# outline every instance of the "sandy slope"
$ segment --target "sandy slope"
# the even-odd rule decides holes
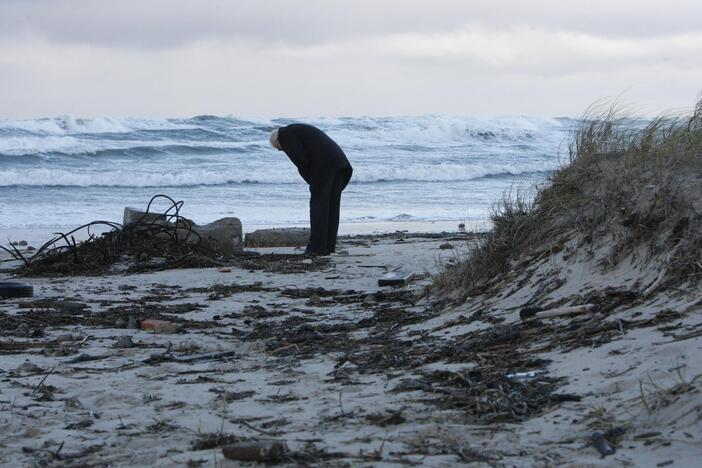
[[[593,266],[598,252],[579,252],[572,245],[524,263],[513,276],[459,305],[423,296],[428,274],[405,290],[376,293],[379,274],[399,268],[430,274],[471,243],[451,240],[458,249],[439,250],[446,239],[407,236],[402,242],[395,238],[348,238],[343,241],[344,254],[311,263],[285,257],[266,262],[267,272],[254,262],[223,272],[213,268],[88,278],[33,279],[38,298],[66,298],[87,308],[56,303],[15,300],[0,302],[0,464],[155,466],[236,466],[215,447],[227,441],[262,438],[284,440],[290,450],[287,463],[451,466],[461,463],[514,466],[622,466],[654,466],[671,461],[677,466],[693,466],[701,454],[702,381],[699,355],[702,337],[685,338],[701,330],[700,298],[683,290],[655,291],[647,298],[625,292],[642,292],[657,276],[656,268],[631,260],[606,273]],[[524,305],[548,307],[593,302],[595,310],[585,315],[524,322],[518,316]],[[157,334],[129,328],[129,320],[158,316],[183,323],[181,334]],[[602,458],[589,441],[594,431],[602,431],[620,446],[615,454]],[[137,347],[113,348],[122,336],[130,336]],[[81,355],[98,356],[99,360],[71,362]],[[231,352],[235,354],[199,360],[211,353]],[[510,374],[532,371],[524,381]]]

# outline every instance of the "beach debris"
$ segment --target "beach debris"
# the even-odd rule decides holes
[[[83,335],[79,334],[75,334],[69,333],[70,334],[66,334],[58,335],[55,339],[55,341],[60,343],[63,342],[72,342],[81,341],[87,338]]]
[[[274,462],[281,461],[287,450],[287,448],[284,442],[273,440],[270,441],[262,440],[261,441],[239,442],[222,447],[222,452],[225,457],[231,460],[243,461],[266,462]]]
[[[242,250],[240,221],[235,218],[225,218],[205,226],[199,226],[179,214],[184,202],[178,202],[165,195],[155,195],[149,202],[145,211],[126,209],[125,225],[106,221],[94,221],[78,227],[66,233],[59,233],[29,256],[14,248],[0,247],[15,259],[23,262],[16,272],[21,276],[100,274],[111,272],[135,272],[174,268],[211,267],[223,266],[222,257],[237,254]],[[171,205],[161,213],[152,213],[151,208],[156,200],[167,200]],[[74,236],[81,231],[87,231],[87,241],[77,242]],[[107,229],[103,234],[97,235],[93,232],[96,228]]]
[[[387,410],[387,413],[383,414],[384,413],[371,414],[367,415],[365,419],[373,424],[382,427],[393,425],[398,425],[404,423],[406,420],[406,418],[402,416],[402,410],[397,411]]]
[[[227,403],[229,403],[249,398],[255,395],[257,393],[251,390],[247,391],[233,392],[222,390],[216,388],[212,388],[210,391],[219,395],[219,398]]]
[[[52,298],[43,298],[18,304],[19,309],[39,309],[46,310],[50,309],[63,314],[81,314],[89,307],[86,304],[72,300]]]
[[[604,433],[600,431],[596,431],[591,435],[590,439],[590,443],[600,454],[602,458],[607,456],[616,453],[616,448],[612,446],[606,438]]]
[[[206,354],[183,358],[174,357],[171,353],[171,348],[170,345],[162,354],[154,354],[141,362],[146,364],[153,365],[165,362],[173,362],[190,364],[191,363],[215,360],[225,360],[236,356],[241,352],[237,351],[230,351]]]
[[[137,319],[133,316],[129,316],[128,318],[126,327],[129,329],[140,329],[140,325]]]
[[[39,374],[45,372],[42,368],[28,360],[27,360],[15,369],[15,374],[25,374],[23,375],[32,374]]]
[[[32,297],[33,295],[33,286],[24,283],[14,282],[0,282],[0,298],[9,298]]]
[[[330,258],[320,256],[311,258],[307,258],[303,255],[299,254],[264,254],[257,256],[244,256],[240,255],[234,256],[228,262],[240,268],[255,271],[261,271],[284,274],[294,274],[322,270],[329,267],[330,263]]]
[[[68,424],[63,428],[66,430],[78,430],[87,428],[93,425],[94,421],[90,419],[86,418],[85,418],[73,423]]]
[[[182,326],[179,324],[163,320],[149,319],[140,321],[140,328],[143,330],[151,330],[155,333],[160,334],[172,334],[177,333],[181,330]]]
[[[215,433],[199,433],[197,438],[192,442],[191,447],[193,451],[207,450],[221,447],[223,446],[240,442],[241,438],[232,434],[224,433],[220,431]]]
[[[450,243],[446,242],[448,243],[443,243],[439,245],[439,249],[444,250],[454,249],[454,246]]]
[[[519,372],[507,374],[505,377],[514,381],[519,382],[525,382],[537,379],[543,374],[543,372],[537,371],[528,371],[526,372]]]
[[[106,359],[113,357],[114,356],[110,354],[96,355],[92,355],[85,353],[83,353],[74,358],[63,362],[66,364],[72,364],[79,363],[96,361]]]
[[[306,304],[306,305],[313,306],[320,306],[323,304],[322,300],[319,295],[314,295],[310,296]]]
[[[522,320],[535,319],[554,318],[569,315],[575,315],[589,312],[596,308],[596,304],[584,304],[573,306],[561,307],[545,310],[535,307],[528,307],[520,310],[520,317]]]
[[[390,272],[384,275],[378,279],[378,285],[382,287],[383,286],[403,286],[407,284],[413,280],[417,275],[413,272],[396,271],[394,272]]]
[[[22,337],[26,338],[32,336],[33,332],[27,323],[20,323],[16,328],[12,330],[8,330],[5,334],[10,335],[17,337]]]
[[[119,337],[113,345],[114,348],[118,348],[123,349],[136,347],[132,340],[131,336],[125,335],[120,337]]]
[[[667,272],[667,268],[663,268],[659,273],[654,281],[643,291],[642,295],[644,298],[649,296],[659,288],[666,276]]]
[[[184,242],[195,245],[222,257],[229,257],[241,251],[243,242],[242,226],[239,219],[233,217],[223,218],[205,225],[198,225],[191,220],[178,216],[175,222],[171,222],[171,217],[166,213],[160,214],[143,211],[130,207],[125,207],[123,215],[123,227],[147,224],[147,226],[159,225],[174,228],[176,237],[180,237]],[[158,235],[169,236],[170,232]]]
[[[244,245],[246,247],[303,247],[307,245],[310,237],[310,228],[274,228],[272,229],[260,229],[246,234]]]
[[[77,410],[78,409],[83,409],[84,407],[80,400],[75,396],[67,398],[64,402],[64,404],[67,409]]]

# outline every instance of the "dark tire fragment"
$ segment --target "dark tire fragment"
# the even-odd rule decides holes
[[[10,282],[0,282],[0,298],[10,298],[29,297],[33,297],[33,287],[30,285],[22,283]]]

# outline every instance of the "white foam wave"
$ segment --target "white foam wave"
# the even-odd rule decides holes
[[[68,116],[46,119],[24,120],[0,120],[0,153],[12,155],[35,154],[54,152],[70,154],[89,154],[106,149],[125,149],[135,146],[149,146],[158,147],[172,145],[225,147],[237,144],[266,144],[268,129],[288,122],[288,120],[272,121],[262,119],[232,122],[232,118],[154,119],[119,118],[107,117],[88,119],[76,119]],[[331,118],[299,119],[319,126],[326,131],[345,148],[365,150],[386,146],[446,147],[456,145],[512,144],[524,142],[550,148],[557,142],[563,140],[567,123],[558,119],[526,117],[508,117],[486,118],[427,115],[429,116],[388,118]],[[191,137],[183,138],[184,142],[178,141],[177,133],[157,134],[152,141],[125,141],[123,136],[114,135],[135,131],[166,131],[204,129],[203,139],[194,141]],[[226,141],[207,141],[212,130]]]
[[[322,127],[329,126],[329,133],[348,143],[361,143],[371,141],[384,141],[394,143],[434,144],[482,142],[488,140],[514,142],[526,140],[543,140],[550,141],[562,138],[565,125],[561,120],[549,118],[521,117],[501,117],[493,118],[457,117],[431,115],[427,116],[385,119],[371,118],[348,119],[345,124],[340,125],[336,122],[330,122],[326,119],[319,119],[313,122]]]
[[[193,169],[173,170],[169,172],[136,172],[132,170],[90,171],[79,172],[70,170],[45,168],[11,169],[0,171],[0,186],[67,186],[78,187],[101,186],[134,187],[170,187],[204,185],[220,185],[236,183],[285,184],[303,182],[295,170],[287,165],[278,167],[222,170]],[[469,165],[451,164],[429,165],[418,164],[402,167],[377,167],[359,168],[354,174],[352,183],[366,183],[400,181],[436,182],[467,181],[492,175],[511,174],[517,175],[551,170],[555,168],[555,164],[529,163],[514,166],[506,164],[483,164]]]
[[[10,129],[21,130],[42,135],[65,135],[88,134],[119,133],[125,133],[137,130],[164,130],[196,128],[192,125],[179,124],[167,119],[147,119],[129,118],[99,117],[90,119],[76,118],[67,115],[50,118],[23,120],[0,120],[0,129]]]
[[[147,140],[104,140],[82,139],[71,136],[14,136],[12,137],[0,138],[0,154],[16,156],[56,153],[68,155],[92,155],[102,151],[110,150],[123,151],[136,148],[150,148],[157,149],[172,146],[197,149],[204,148],[212,148],[225,150],[230,149],[239,149],[252,143],[248,142],[209,141]]]

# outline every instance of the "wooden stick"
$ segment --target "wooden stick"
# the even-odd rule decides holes
[[[33,394],[36,390],[40,388],[46,379],[54,372],[55,368],[51,368],[43,378],[34,388],[31,393]]]
[[[597,306],[593,304],[586,304],[582,305],[561,307],[547,310],[540,310],[532,308],[525,308],[520,311],[520,317],[522,320],[535,319],[554,318],[562,316],[586,313],[594,309]]]
[[[667,268],[663,268],[660,272],[655,281],[648,286],[643,292],[642,295],[644,298],[647,297],[655,291],[659,287],[663,280],[667,272]]]

